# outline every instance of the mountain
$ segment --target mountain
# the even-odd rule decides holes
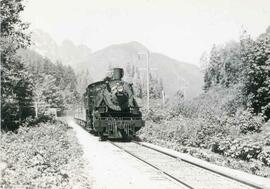
[[[202,90],[203,80],[203,76],[198,67],[194,65],[179,61],[159,53],[150,52],[147,48],[138,42],[134,42],[112,45],[93,53],[86,45],[75,45],[71,40],[65,40],[59,45],[46,33],[40,30],[33,31],[32,39],[34,43],[31,48],[31,49],[48,58],[53,62],[60,60],[64,65],[70,65],[76,71],[77,75],[81,75],[83,73],[89,73],[89,81],[97,81],[103,79],[107,73],[109,67],[123,67],[124,69],[130,66],[134,67],[139,70],[143,80],[145,83],[146,77],[146,54],[149,53],[149,64],[151,69],[150,73],[154,77],[162,79],[166,95],[171,96],[175,94],[179,90],[183,90],[186,98],[192,98],[198,95]],[[126,77],[125,79],[130,79]]]
[[[50,35],[43,31],[37,29],[32,32],[32,39],[33,43],[31,47],[31,49],[37,52],[41,55],[48,58],[53,62],[61,61],[64,65],[69,65],[73,67],[74,68],[76,68],[78,63],[82,61],[86,60],[91,56],[92,52],[87,46],[83,45],[75,45],[72,41],[68,40],[65,40],[59,45],[54,41]]]
[[[183,62],[178,61],[174,59],[168,57],[162,54],[149,52],[147,48],[141,44],[137,42],[130,42],[116,45],[112,45],[106,48],[93,53],[91,57],[87,60],[80,63],[79,66],[83,69],[88,69],[91,75],[96,81],[102,79],[105,75],[109,67],[121,67],[126,68],[129,64],[140,70],[144,76],[145,75],[146,61],[146,54],[149,53],[149,63],[151,71],[149,72],[155,77],[162,78],[164,86],[165,93],[170,96],[174,95],[179,89],[183,90],[187,98],[192,98],[198,95],[202,90],[203,80],[203,76],[198,67],[194,65]]]
[[[60,60],[59,48],[56,42],[52,39],[50,35],[46,33],[41,30],[36,30],[34,31],[33,31],[31,36],[32,40],[32,42],[31,49],[35,51],[42,56],[49,58],[51,61],[55,62],[58,60]]]

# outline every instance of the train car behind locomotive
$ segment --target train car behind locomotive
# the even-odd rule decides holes
[[[122,68],[113,68],[113,74],[111,77],[107,77],[102,81],[96,82],[89,85],[86,90],[83,97],[84,99],[84,105],[86,121],[85,127],[92,132],[99,135],[102,140],[108,138],[122,138],[126,139],[134,136],[139,129],[144,126],[144,122],[142,119],[142,114],[136,101],[133,89],[132,84],[124,81],[122,79],[124,72]]]

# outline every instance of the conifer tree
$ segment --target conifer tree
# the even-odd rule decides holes
[[[262,113],[266,116],[266,120],[270,118],[270,59],[270,32],[266,32],[259,37],[255,42],[249,38],[242,39],[241,43],[242,47],[242,52],[241,56],[245,66],[246,67],[244,85],[244,93],[248,98],[247,104],[253,108],[254,113]]]
[[[30,43],[30,36],[26,34],[25,30],[28,28],[28,24],[22,22],[20,18],[20,14],[24,9],[24,7],[21,0],[1,0],[0,4],[1,12],[1,35],[0,40],[1,50],[1,123],[2,129],[9,130],[14,130],[18,127],[19,123],[29,115],[31,111],[30,109],[32,98],[32,88],[31,77],[25,68],[20,58],[16,54],[17,50],[21,48],[26,48]]]

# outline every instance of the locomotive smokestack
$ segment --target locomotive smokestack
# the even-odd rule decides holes
[[[124,75],[124,70],[121,68],[114,68],[113,71],[113,80],[121,80]]]

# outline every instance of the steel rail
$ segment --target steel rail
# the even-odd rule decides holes
[[[175,181],[176,181],[181,184],[185,186],[190,189],[196,189],[186,183],[182,181],[170,174],[162,170],[156,166],[150,163],[136,155],[131,152],[130,152],[122,147],[118,145],[111,141],[109,141],[110,143],[118,148],[132,156],[148,165],[153,168],[157,170],[157,171],[162,173]]]
[[[202,165],[199,165],[191,161],[188,161],[184,159],[178,157],[174,155],[160,150],[146,145],[136,141],[130,141],[133,143],[152,150],[156,151],[160,153],[176,159],[179,159],[184,162],[192,165],[196,167],[199,167],[213,173],[220,175],[224,177],[235,181],[248,186],[258,189],[263,189],[265,188],[256,185],[231,176],[225,174],[215,170],[206,167]],[[195,189],[194,188],[186,183],[185,183],[172,175],[162,170],[156,166],[139,157],[131,152],[116,144],[112,141],[107,141],[109,142],[113,145],[124,151],[137,159],[143,162],[167,176],[172,179],[191,189]],[[76,118],[78,121],[84,122],[86,121]],[[84,129],[86,128],[84,127],[83,127]]]
[[[206,170],[222,176],[238,182],[249,186],[257,189],[265,189],[261,187],[245,181],[239,179],[232,176],[227,175],[218,171],[208,168],[202,165],[199,165],[193,162],[189,161],[186,160],[178,157],[172,154],[162,151],[158,149],[156,149],[152,147],[150,147],[140,143],[141,142],[131,141],[136,144],[144,147],[158,152],[168,156],[176,159],[180,159],[182,161],[195,166],[198,167],[199,167]]]

